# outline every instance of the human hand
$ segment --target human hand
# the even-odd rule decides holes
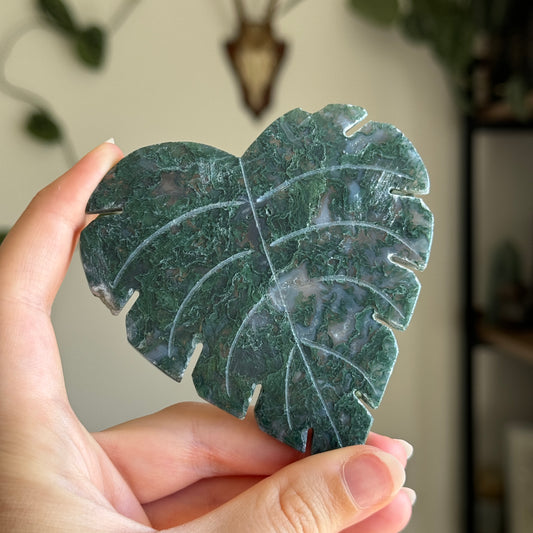
[[[250,415],[243,422],[207,404],[181,403],[152,415],[91,435],[77,419],[68,402],[57,345],[50,317],[52,303],[67,269],[79,235],[89,219],[84,212],[88,198],[106,171],[123,156],[115,144],[105,143],[88,154],[77,165],[37,195],[0,247],[0,530],[14,533],[53,532],[152,532],[165,529],[171,532],[306,532],[397,533],[409,520],[414,493],[402,487],[410,447],[403,442],[371,433],[366,446],[354,446],[307,457],[261,432]]]

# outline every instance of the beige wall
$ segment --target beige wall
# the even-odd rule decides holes
[[[400,356],[380,411],[376,412],[375,430],[410,440],[417,450],[408,470],[408,483],[419,493],[410,533],[446,533],[458,531],[459,493],[459,413],[458,246],[458,163],[459,135],[457,115],[441,70],[428,51],[405,42],[398,34],[365,25],[350,13],[344,0],[304,0],[279,21],[279,33],[289,41],[290,49],[275,92],[273,105],[260,121],[253,120],[241,107],[236,86],[220,47],[232,31],[234,20],[230,0],[145,0],[112,39],[105,69],[95,74],[79,67],[59,36],[36,30],[19,42],[10,57],[7,72],[11,80],[37,90],[51,102],[70,130],[79,156],[112,135],[125,152],[160,141],[187,140],[204,142],[240,155],[270,121],[296,106],[312,112],[331,102],[353,103],[366,107],[372,119],[394,123],[415,143],[430,172],[433,190],[427,202],[437,217],[434,246],[429,268],[420,277],[424,287],[410,328],[399,336]],[[77,255],[53,311],[62,352],[69,393],[78,415],[93,430],[156,410],[173,402],[196,397],[190,380],[178,385],[154,369],[126,343],[123,316],[113,317],[88,291]],[[18,127],[27,107],[0,94],[0,152],[1,156],[0,225],[11,225],[34,193],[66,168],[61,149],[42,146],[27,138]],[[33,11],[33,0],[7,0],[0,3],[0,37]],[[68,1],[86,21],[107,21],[119,2],[99,0]]]

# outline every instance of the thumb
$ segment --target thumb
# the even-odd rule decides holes
[[[85,208],[91,194],[104,175],[122,156],[120,149],[109,141],[97,147],[80,160],[75,166],[38,193],[7,236],[0,249],[0,296],[3,302],[23,302],[37,309],[42,309],[48,313],[70,262],[79,233],[86,224]]]
[[[230,531],[234,533],[257,531],[265,533],[276,532],[335,533],[364,520],[389,504],[405,482],[405,471],[399,461],[391,455],[370,446],[356,446],[314,455],[289,465],[214,511],[180,528],[179,532],[192,531],[214,532],[219,531]]]
[[[19,414],[23,402],[36,396],[65,395],[59,355],[49,316],[53,300],[68,267],[79,234],[87,220],[85,208],[90,195],[109,168],[120,159],[122,153],[118,147],[107,142],[94,149],[62,176],[38,193],[0,246],[0,389],[3,395],[0,410],[5,413]]]

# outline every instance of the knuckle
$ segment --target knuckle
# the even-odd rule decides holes
[[[294,533],[322,533],[331,530],[328,526],[329,522],[326,507],[323,502],[323,495],[316,494],[312,487],[300,487],[293,485],[280,488],[278,495],[278,499],[277,506],[282,519],[278,521],[277,527],[281,527],[279,531]]]
[[[31,202],[30,205],[38,204],[44,201],[47,201],[49,196],[55,194],[58,189],[56,182],[51,182],[44,187],[36,193]]]

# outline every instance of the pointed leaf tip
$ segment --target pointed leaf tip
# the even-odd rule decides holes
[[[69,9],[68,8],[65,3],[60,0],[39,0],[37,4],[40,10],[51,23],[60,29],[68,33],[72,34],[76,32],[76,26]]]

